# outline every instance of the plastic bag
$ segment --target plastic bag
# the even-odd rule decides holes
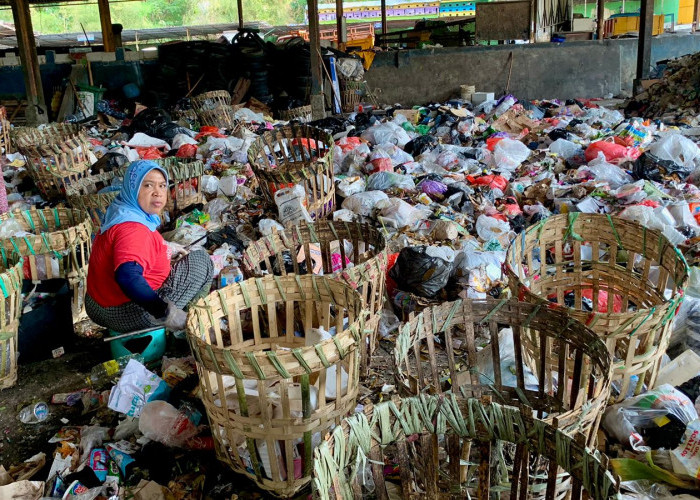
[[[309,222],[313,222],[305,206],[306,202],[306,193],[303,186],[297,184],[292,188],[284,188],[275,192],[274,199],[279,211],[279,219],[282,224],[287,224],[303,220]]]
[[[272,234],[276,231],[280,231],[284,230],[284,226],[275,221],[271,219],[261,219],[258,224],[258,228],[260,232],[263,236],[267,236]]]
[[[641,154],[639,150],[635,148],[630,148],[608,141],[597,141],[592,143],[591,143],[585,151],[585,158],[587,162],[589,162],[597,158],[600,152],[602,153],[607,161],[613,163],[617,163],[626,158],[636,159]]]
[[[393,122],[385,122],[387,123],[378,124],[368,128],[362,133],[361,138],[373,144],[393,144],[403,148],[411,139],[405,130]]]
[[[398,174],[391,172],[378,172],[370,176],[367,181],[367,190],[377,190],[384,191],[390,188],[395,187],[402,189],[412,190],[415,189],[415,184],[412,178],[407,175]]]
[[[565,139],[559,138],[552,143],[549,148],[551,152],[559,155],[568,160],[574,157],[579,156],[583,156],[583,148],[579,145]]]
[[[401,290],[407,291],[426,298],[434,298],[447,284],[454,264],[429,251],[427,246],[418,246],[416,247],[407,247],[401,250],[394,266],[388,274],[395,281]]]
[[[379,209],[378,218],[380,222],[388,226],[396,228],[400,228],[408,226],[413,227],[429,215],[398,198],[389,198],[391,199],[382,200],[376,203],[375,207]]]
[[[649,206],[641,205],[634,205],[623,210],[619,215],[621,218],[634,221],[650,229],[656,229],[661,231],[673,245],[680,245],[684,244],[687,238],[673,227],[674,220],[672,216],[665,217],[664,214],[665,207],[661,207],[653,208]],[[672,220],[670,225],[668,221],[669,217]]]
[[[365,191],[360,193],[354,194],[345,199],[342,204],[342,208],[349,210],[356,214],[364,216],[370,216],[374,208],[380,201],[389,199],[388,195],[381,191]]]
[[[125,368],[117,384],[111,390],[108,403],[109,409],[131,416],[138,417],[146,403],[153,400],[167,399],[171,390],[162,379],[147,369],[135,359],[131,359]]]
[[[366,183],[364,179],[360,177],[351,177],[340,180],[336,187],[337,193],[345,198],[358,193],[366,191]]]
[[[649,148],[649,152],[661,160],[666,160],[671,161],[676,164],[690,169],[694,168],[696,158],[700,157],[700,148],[691,140],[679,134],[670,134],[653,143]]]
[[[139,417],[139,430],[146,438],[156,441],[171,447],[183,447],[187,440],[195,436],[199,432],[196,424],[192,421],[188,412],[179,410],[174,407],[166,401],[151,401],[144,406]]]
[[[502,172],[512,173],[516,169],[526,160],[528,159],[532,151],[520,141],[504,138],[497,143],[494,148],[493,160],[495,165],[495,169]]]
[[[510,231],[510,226],[508,222],[483,214],[477,218],[476,225],[476,230],[479,237],[486,242],[493,240],[499,240],[502,244],[504,243],[503,239],[506,239],[505,243],[507,243],[507,236]]]
[[[667,449],[674,448],[679,444],[688,423],[699,418],[697,412],[692,401],[684,394],[667,383],[644,394],[626,400],[610,407],[605,411],[602,422],[603,427],[616,439],[623,444],[629,443],[633,448],[639,450],[663,448]]]
[[[215,176],[206,174],[202,176],[201,189],[207,194],[214,194],[218,191],[219,185],[219,179]]]
[[[579,169],[579,174],[586,172],[590,172],[594,176],[595,180],[600,181],[607,182],[612,189],[616,189],[622,186],[633,182],[635,180],[621,168],[606,161],[604,154],[600,151],[598,157],[588,163],[588,165]]]
[[[662,182],[671,180],[678,181],[684,181],[693,171],[692,165],[687,167],[670,160],[660,158],[647,151],[642,154],[634,163],[633,173],[636,178]]]

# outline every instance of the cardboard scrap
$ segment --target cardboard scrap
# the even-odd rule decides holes
[[[521,133],[526,129],[533,131],[539,126],[539,122],[533,120],[523,112],[515,109],[510,109],[503,114],[491,125],[493,129],[498,131],[516,135]]]
[[[149,481],[142,479],[134,489],[132,492],[134,500],[173,500],[174,496],[169,489],[153,481]]]

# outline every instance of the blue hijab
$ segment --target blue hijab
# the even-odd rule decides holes
[[[101,233],[105,233],[109,229],[118,224],[126,222],[136,222],[147,226],[151,231],[155,231],[161,222],[159,216],[146,213],[140,206],[138,202],[138,194],[144,178],[151,170],[158,169],[168,182],[168,174],[161,166],[151,160],[139,160],[130,164],[125,173],[121,190],[115,199],[107,209],[104,221],[101,226]]]

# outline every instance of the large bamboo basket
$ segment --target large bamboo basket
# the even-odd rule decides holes
[[[247,277],[262,276],[275,270],[274,274],[288,275],[285,266],[279,264],[284,262],[284,254],[291,255],[292,274],[305,274],[314,267],[312,259],[312,244],[318,252],[323,274],[343,281],[359,292],[370,315],[365,326],[371,331],[367,348],[363,350],[362,368],[361,373],[365,373],[371,356],[377,345],[377,327],[384,301],[387,260],[386,242],[383,234],[374,227],[368,224],[342,222],[320,221],[315,223],[302,223],[287,230],[264,237],[251,243],[243,254],[243,270]],[[305,268],[300,270],[297,255],[303,250]],[[347,252],[344,242],[349,242],[352,246],[352,253]]]
[[[20,222],[24,230],[32,234],[28,236],[4,238],[0,246],[0,254],[3,259],[13,256],[21,256],[25,259],[24,278],[39,281],[51,279],[67,279],[73,293],[72,304],[73,320],[78,321],[87,318],[84,308],[85,283],[92,242],[92,228],[89,215],[85,211],[62,208],[50,208],[41,210],[17,211],[0,215],[0,222],[12,218]]]
[[[203,93],[191,99],[191,103],[202,125],[210,126],[214,126],[218,128],[234,131],[240,126],[238,122],[234,117],[235,111],[231,104],[231,96],[228,91],[220,90]]]
[[[325,219],[334,211],[335,201],[335,191],[332,154],[334,144],[331,136],[322,130],[304,125],[289,125],[263,133],[249,148],[248,157],[253,170],[260,181],[261,189],[266,200],[270,205],[275,206],[274,194],[277,190],[297,184],[303,185],[306,193],[306,207],[313,220]]]
[[[53,124],[44,128],[20,127],[13,130],[11,136],[16,150],[26,157],[28,171],[41,193],[49,200],[58,201],[65,199],[66,187],[89,174],[89,169],[92,163],[92,158],[86,135],[78,125],[68,124]]]
[[[192,98],[190,102],[195,112],[199,114],[203,111],[212,110],[218,107],[231,105],[231,96],[229,92],[224,90],[220,90],[216,91],[211,91],[200,94]]]
[[[7,117],[7,112],[5,106],[0,106],[0,153],[8,154],[12,152],[10,146],[10,123]]]
[[[111,185],[115,177],[121,177],[121,171],[109,171],[85,177],[67,187],[66,192],[68,204],[73,208],[85,211],[89,214],[92,222],[95,233],[99,231],[108,207],[114,200],[120,191],[115,190],[103,193],[99,193],[100,190]]]
[[[173,217],[179,216],[182,210],[192,205],[204,202],[204,198],[201,188],[201,180],[204,170],[204,166],[202,162],[198,160],[175,158],[164,158],[164,159],[153,160],[160,165],[168,172],[169,180],[169,188],[168,199],[165,208]]]
[[[22,311],[22,272],[23,260],[15,259],[13,264],[12,260],[0,263],[0,292],[2,296],[0,303],[0,390],[14,386],[17,381],[17,354],[19,321]]]
[[[581,433],[587,438],[587,444],[594,445],[600,419],[610,393],[611,375],[611,361],[605,344],[590,330],[564,313],[550,310],[542,306],[511,300],[484,299],[480,300],[458,300],[427,308],[400,327],[394,351],[394,371],[398,389],[401,395],[452,392],[461,397],[479,397],[488,395],[505,404],[526,404],[537,411],[537,416],[549,422],[556,418],[561,429],[570,434]],[[537,339],[538,345],[545,346],[547,355],[556,356],[556,365],[539,362],[543,357],[528,360],[528,352],[522,341],[527,338]],[[512,329],[513,347],[503,346],[498,333],[507,328]],[[515,374],[503,373],[507,357],[514,355]],[[557,383],[566,376],[567,384]]]
[[[588,326],[604,340],[614,358],[613,371],[613,387],[619,390],[618,401],[624,400],[631,390],[636,395],[654,384],[661,360],[668,346],[672,319],[683,297],[683,290],[688,277],[688,267],[681,253],[659,232],[626,220],[605,215],[572,213],[550,217],[530,228],[514,240],[508,250],[504,267],[514,294],[521,300],[561,308],[573,318]],[[539,256],[546,256],[546,273],[540,270]],[[540,350],[537,344],[527,343],[533,354]],[[592,303],[590,308],[584,307],[586,295]],[[547,362],[556,364],[556,357],[550,355]],[[601,301],[607,303],[605,308],[598,307]]]
[[[360,296],[347,284],[329,278],[311,275],[256,278],[231,285],[215,292],[191,306],[187,322],[188,339],[199,371],[201,395],[212,429],[217,457],[273,494],[285,497],[292,495],[310,482],[313,448],[327,431],[355,408],[358,389],[360,355],[358,346],[366,341],[365,322],[366,314]],[[333,338],[311,345],[306,345],[306,337],[313,334],[312,329],[318,327],[339,332]],[[343,393],[341,379],[344,371],[347,375],[347,389]],[[327,396],[327,389],[335,390],[336,400]]]
[[[560,467],[572,476],[571,498],[601,500],[618,497],[619,479],[610,471],[607,457],[586,448],[582,441],[567,435],[555,426],[533,418],[531,409],[503,406],[474,398],[459,399],[453,395],[425,395],[380,403],[344,420],[315,451],[313,487],[315,498],[321,500],[363,498],[441,499],[474,498],[485,500],[495,498],[532,499],[527,485],[538,479],[537,471],[544,468],[554,473]],[[542,487],[541,496],[548,500],[556,498],[556,474],[550,473]],[[385,474],[386,469],[395,469],[396,482],[392,484]]]

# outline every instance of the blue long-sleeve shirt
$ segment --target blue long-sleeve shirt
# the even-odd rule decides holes
[[[115,280],[124,294],[131,300],[143,308],[157,319],[166,316],[168,304],[162,299],[158,295],[150,286],[143,275],[144,271],[143,267],[135,262],[127,262],[120,265],[115,272]]]

